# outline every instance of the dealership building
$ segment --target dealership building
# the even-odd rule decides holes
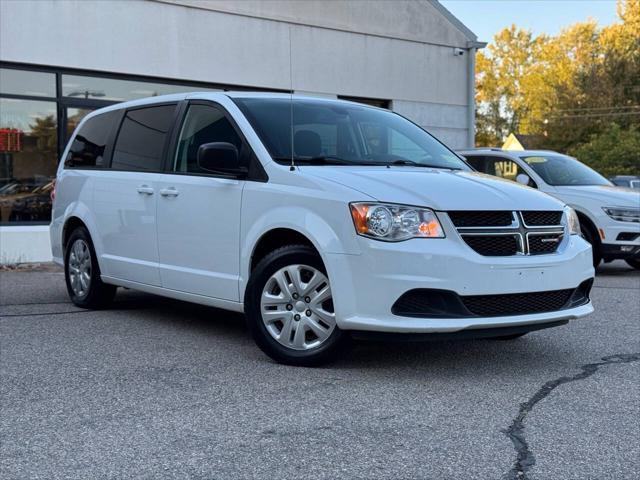
[[[51,260],[48,232],[52,183],[64,145],[81,118],[93,109],[123,101],[175,92],[241,90],[273,91],[352,100],[388,108],[410,118],[453,148],[474,146],[474,61],[476,49],[484,46],[471,31],[435,0],[344,1],[248,0],[142,0],[120,1],[69,0],[0,1],[0,263],[40,262]]]

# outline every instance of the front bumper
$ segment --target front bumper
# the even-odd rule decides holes
[[[423,288],[453,291],[462,296],[477,295],[493,295],[573,289],[594,276],[591,248],[581,237],[573,235],[565,237],[556,254],[548,255],[501,257],[486,257],[476,253],[453,233],[442,239],[417,239],[396,243],[386,243],[359,237],[362,253],[358,255],[329,254],[325,259],[332,286],[334,304],[338,326],[345,330],[409,333],[431,333],[540,324],[574,319],[587,315],[593,311],[591,302],[572,308],[549,312],[503,316],[454,318],[420,318],[400,316],[392,314],[392,306],[401,295],[410,290]]]
[[[606,244],[604,243],[600,245],[602,257],[605,261],[611,261],[619,259],[623,260],[630,259],[640,259],[640,245],[619,243],[615,244]]]
[[[601,243],[600,246],[600,254],[605,261],[610,261],[618,259],[625,259],[640,258],[640,223],[634,222],[626,222],[616,221],[607,216],[603,213],[597,220]]]

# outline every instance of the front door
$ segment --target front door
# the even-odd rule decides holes
[[[198,148],[203,144],[213,142],[226,142],[234,144],[242,154],[243,143],[240,136],[222,108],[211,103],[189,103],[180,131],[168,173],[162,175],[158,194],[158,239],[161,283],[164,288],[238,302],[240,210],[244,181],[233,178],[225,178],[200,168],[197,163]]]

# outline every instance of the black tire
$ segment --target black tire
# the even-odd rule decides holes
[[[600,241],[598,235],[591,226],[581,222],[580,226],[584,239],[591,244],[593,253],[593,262],[594,268],[598,267],[602,260],[601,250],[600,245]]]
[[[68,293],[71,300],[78,307],[89,309],[102,309],[108,307],[112,302],[116,292],[117,286],[106,284],[100,279],[100,270],[94,248],[88,230],[84,227],[77,227],[70,235],[65,248],[64,264],[65,268],[65,277]],[[70,260],[73,246],[79,239],[87,246],[91,261],[90,266],[90,282],[85,294],[79,295],[72,286]]]
[[[520,333],[508,335],[494,337],[490,337],[491,340],[493,340],[508,341],[517,339],[527,334],[529,332],[523,332],[525,333]]]
[[[626,262],[628,265],[637,270],[640,270],[640,259],[635,258],[633,259],[627,259]]]
[[[295,350],[279,343],[267,330],[262,318],[261,309],[261,297],[266,284],[277,271],[290,265],[304,265],[312,267],[320,271],[326,276],[326,270],[321,259],[315,250],[309,246],[299,245],[289,245],[277,249],[265,256],[257,265],[251,275],[246,289],[244,301],[246,318],[248,327],[256,343],[262,351],[274,360],[282,364],[311,367],[318,366],[333,361],[345,351],[349,344],[350,336],[336,326],[326,340],[318,346],[305,350]]]

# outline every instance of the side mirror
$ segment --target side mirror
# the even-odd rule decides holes
[[[516,182],[526,186],[530,186],[530,183],[531,181],[529,176],[523,173],[521,173],[516,176]]]
[[[225,142],[213,142],[200,145],[197,154],[197,164],[199,168],[205,171],[238,176],[243,177],[247,175],[248,171],[247,167],[240,165],[239,154],[238,149],[233,144]]]

